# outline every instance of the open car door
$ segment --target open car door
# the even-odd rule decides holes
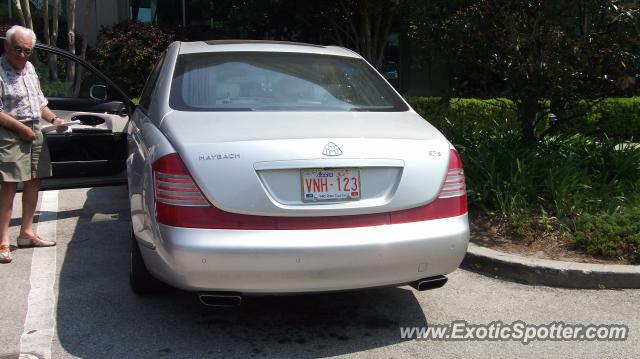
[[[40,120],[50,150],[53,172],[53,177],[42,180],[41,189],[51,189],[126,184],[126,175],[125,160],[127,149],[127,128],[133,108],[131,100],[110,80],[87,62],[76,56],[58,48],[37,43],[29,60],[34,66],[39,77],[42,91],[47,99],[49,108],[67,122],[75,122],[64,133],[57,133],[54,126],[44,120]],[[0,52],[4,52],[4,44],[2,44]],[[3,43],[5,38],[0,38]]]

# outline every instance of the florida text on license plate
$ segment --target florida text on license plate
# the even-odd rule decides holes
[[[340,201],[359,200],[361,191],[360,172],[358,168],[335,168],[331,169],[304,169],[300,170],[302,183],[302,198],[304,202],[327,201]]]

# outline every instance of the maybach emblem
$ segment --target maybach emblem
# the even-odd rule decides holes
[[[343,154],[343,153],[339,146],[332,142],[329,142],[324,148],[322,154],[326,156],[339,156]]]
[[[240,154],[234,153],[228,153],[226,154],[213,154],[199,155],[198,160],[203,161],[219,160],[232,159],[238,159],[240,158]]]

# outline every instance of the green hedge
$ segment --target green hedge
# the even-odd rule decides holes
[[[570,112],[571,118],[565,122],[561,123],[560,129],[561,133],[590,135],[603,134],[609,137],[627,140],[637,140],[640,136],[640,96],[631,98],[609,98],[591,107],[585,102],[580,103]],[[491,124],[495,121],[508,124],[512,127],[518,128],[517,115],[514,103],[506,99],[494,99],[488,100],[427,97],[407,97],[406,99],[414,109],[435,126],[439,128],[447,121],[453,123],[468,122],[468,121]]]
[[[517,114],[514,104],[510,100],[504,99],[481,100],[477,99],[454,98],[450,99],[435,97],[407,97],[406,99],[413,108],[420,114],[437,127],[446,121],[456,122],[460,120],[473,120],[473,122],[486,123],[490,124],[495,121],[513,123],[517,123]]]
[[[590,121],[598,124],[603,132],[612,137],[638,140],[640,137],[640,97],[632,98],[610,98],[597,105],[595,111],[589,112]]]

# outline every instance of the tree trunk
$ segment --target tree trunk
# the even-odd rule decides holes
[[[75,18],[76,0],[67,0],[67,15],[68,37],[68,45],[69,43],[68,51],[74,54],[76,53],[75,48]],[[75,63],[72,61],[68,61],[67,74],[67,80],[70,81],[74,80],[75,76]]]
[[[43,0],[43,28],[44,42],[48,45],[50,45],[49,21],[48,4],[48,0]]]
[[[49,23],[48,0],[43,0],[43,28],[44,42],[49,46],[51,41],[49,28],[50,24]],[[49,74],[48,78],[51,80],[53,79],[53,72],[55,68],[52,69],[51,65],[53,57],[50,53],[48,56]]]
[[[140,0],[131,0],[130,2],[131,6],[132,16],[132,21],[138,21],[138,17],[140,5]]]
[[[52,5],[53,9],[52,14],[51,35],[50,43],[53,47],[57,45],[58,32],[59,14],[59,0],[53,0]]]
[[[380,18],[379,23],[380,30],[375,38],[376,52],[372,65],[379,70],[382,68],[382,64],[384,57],[384,51],[386,47],[388,41],[388,37],[391,30],[392,21],[395,14],[399,5],[399,1],[395,0],[397,1],[392,1],[392,9],[388,11],[383,11],[379,14]]]
[[[358,13],[360,18],[358,20],[360,24],[360,45],[361,55],[367,59],[367,60],[372,61],[371,44],[371,22],[369,10],[369,0],[365,0],[359,5],[359,9]]]
[[[73,91],[74,97],[79,97],[82,81],[82,76],[83,70],[82,66],[79,66],[76,70],[74,84],[74,89]],[[87,42],[86,37],[82,37],[81,44],[81,52],[80,57],[84,60],[86,56],[87,44]]]
[[[52,5],[52,20],[51,27],[49,44],[53,46],[57,46],[58,32],[58,24],[59,4],[59,0],[53,0]],[[57,66],[57,56],[52,54],[51,54],[49,58],[49,69],[52,81],[59,81]]]
[[[363,0],[357,3],[358,9],[357,13],[359,17],[358,19],[351,19],[351,21],[357,21],[360,25],[360,33],[356,34],[358,47],[357,51],[377,69],[381,69],[385,50],[391,28],[393,17],[397,11],[400,0],[392,0],[388,2],[383,1]]]
[[[538,118],[540,114],[539,102],[537,98],[526,98],[518,103],[518,115],[522,128],[522,139],[525,144],[531,144],[535,143],[537,139],[536,132],[536,126]]]
[[[14,0],[14,4],[16,8],[18,15],[18,17],[22,26],[26,26],[26,24],[24,14],[22,10],[21,1],[22,0]]]
[[[33,23],[30,10],[30,1],[28,0],[22,0],[23,2],[23,12],[26,26],[31,29],[33,30]]]

